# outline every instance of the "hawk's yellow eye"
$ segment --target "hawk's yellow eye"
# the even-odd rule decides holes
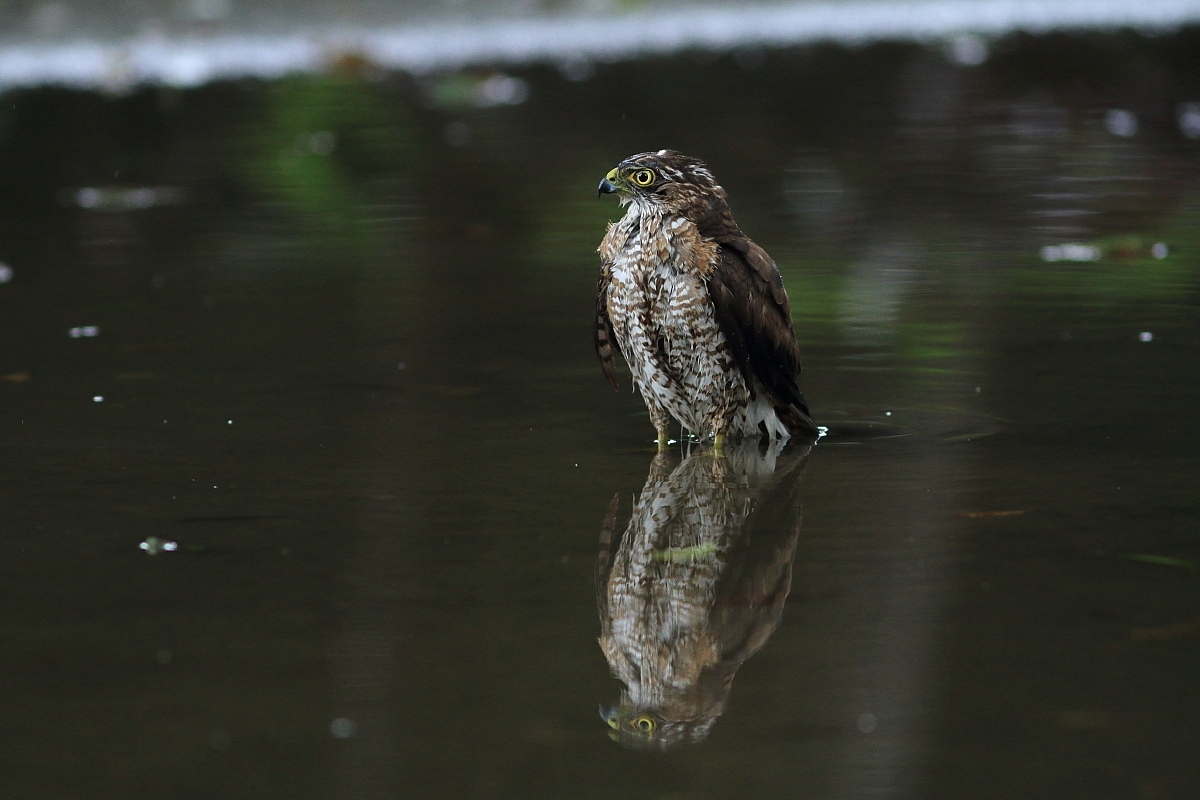
[[[656,177],[654,171],[649,169],[640,169],[633,172],[630,177],[631,182],[640,187],[647,187],[654,183]]]
[[[648,716],[641,716],[632,720],[632,725],[642,732],[652,732],[655,728],[655,723],[653,719]]]

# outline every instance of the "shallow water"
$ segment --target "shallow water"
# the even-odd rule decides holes
[[[896,44],[699,54],[600,66],[591,76],[540,69],[399,78],[350,59],[328,75],[109,96],[53,90],[10,92],[0,106],[0,313],[5,534],[0,540],[0,658],[9,692],[0,784],[11,797],[600,797],[1191,798],[1200,788],[1197,667],[1200,662],[1197,316],[1200,157],[1196,31],[1170,36],[1019,36],[997,41],[984,65],[957,66],[939,49]],[[725,465],[682,450],[656,462],[641,400],[606,388],[590,346],[596,243],[617,206],[595,198],[595,182],[624,155],[669,145],[706,159],[728,192],[740,225],[778,261],[792,298],[811,408],[830,433],[809,455],[736,449]],[[670,545],[646,547],[667,591],[694,592],[692,619],[736,664],[707,737],[666,751],[621,748],[596,710],[618,706],[622,690],[600,648],[607,562],[649,524],[637,505],[645,486],[671,488]]]

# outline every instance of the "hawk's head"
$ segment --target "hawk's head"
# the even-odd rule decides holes
[[[725,206],[725,192],[715,181],[703,162],[673,150],[660,150],[631,156],[612,169],[599,184],[598,193],[620,193],[622,204],[629,202],[665,207],[695,221],[698,214],[711,214],[715,206]]]

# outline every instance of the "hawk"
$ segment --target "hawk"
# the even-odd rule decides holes
[[[723,459],[696,451],[677,463],[670,453],[657,453],[623,534],[618,526],[619,495],[612,499],[602,527],[596,574],[597,602],[601,625],[600,646],[614,675],[624,684],[618,703],[600,715],[612,729],[611,737],[629,747],[660,750],[704,740],[726,705],[735,676],[742,664],[762,648],[777,628],[792,581],[792,563],[802,526],[798,487],[810,449],[791,448],[783,455],[784,442],[777,440],[766,446],[731,446]]]
[[[703,162],[670,149],[632,155],[613,168],[599,184],[598,193],[618,193],[627,211],[619,221],[610,224],[598,249],[602,260],[595,313],[595,345],[606,379],[617,389],[613,350],[622,353],[655,427],[659,451],[666,448],[671,417],[696,436],[712,439],[714,451],[720,452],[726,437],[767,435],[771,440],[818,433],[798,384],[800,356],[791,321],[789,303],[778,269],[768,254],[741,231],[730,213],[725,194]]]

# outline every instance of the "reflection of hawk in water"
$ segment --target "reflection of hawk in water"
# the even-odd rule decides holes
[[[787,451],[776,459],[780,445],[775,442],[764,457],[752,443],[747,447],[729,447],[725,458],[713,458],[708,451],[698,451],[674,467],[670,454],[658,454],[623,535],[616,528],[617,497],[611,506],[601,535],[596,586],[601,625],[600,645],[614,675],[625,684],[618,705],[602,714],[619,742],[636,748],[665,749],[679,743],[702,741],[723,710],[736,673],[743,662],[760,649],[775,630],[791,585],[792,561],[801,525],[797,486],[808,449]]]
[[[782,279],[772,259],[740,230],[731,215],[724,192],[702,162],[675,151],[663,150],[631,156],[611,171],[599,185],[599,193],[620,193],[622,204],[630,206],[621,220],[610,225],[600,247],[602,266],[596,308],[596,345],[606,377],[616,389],[612,350],[616,344],[629,365],[635,385],[645,401],[663,450],[671,417],[696,436],[712,437],[718,450],[727,435],[783,437],[816,431],[798,386],[800,359]]]

